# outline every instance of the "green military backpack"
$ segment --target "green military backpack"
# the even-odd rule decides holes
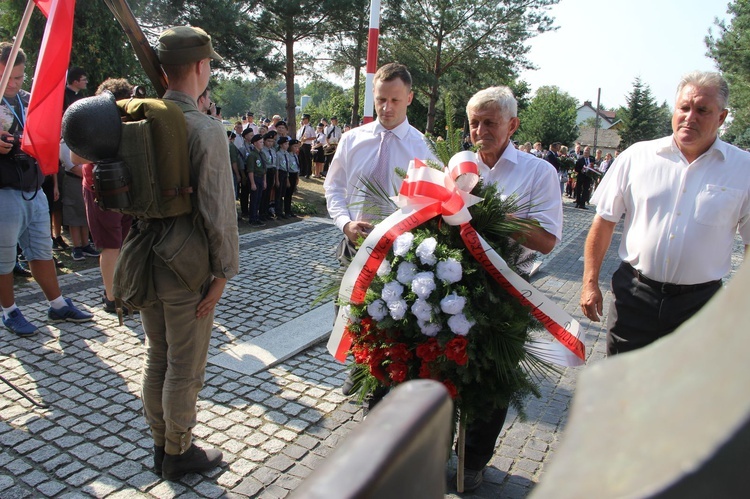
[[[158,99],[127,99],[116,102],[123,120],[122,133],[117,155],[117,161],[97,163],[94,169],[94,189],[97,201],[102,208],[146,219],[175,217],[192,212],[190,177],[186,125],[183,112],[178,105],[172,102]]]

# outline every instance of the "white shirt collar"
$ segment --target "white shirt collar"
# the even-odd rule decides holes
[[[480,175],[484,176],[490,172],[494,167],[499,169],[499,165],[504,161],[508,161],[514,165],[518,163],[518,151],[509,140],[503,152],[497,162],[492,166],[484,164],[478,151],[476,155],[480,172]]]
[[[666,154],[672,154],[681,155],[684,157],[678,147],[674,139],[674,134],[657,140],[659,143],[657,150],[657,154],[661,155]],[[725,160],[727,155],[728,149],[728,145],[717,137],[716,139],[706,152],[701,155],[700,157],[712,154],[716,154],[720,155],[721,160]]]
[[[408,117],[403,122],[396,127],[390,131],[396,135],[400,140],[404,139],[408,133],[411,127],[408,121]],[[387,130],[380,122],[377,118],[376,124],[373,130],[373,135],[378,135]]]

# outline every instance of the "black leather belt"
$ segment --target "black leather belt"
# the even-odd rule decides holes
[[[687,293],[700,290],[714,286],[721,283],[721,280],[716,280],[702,283],[686,285],[680,284],[665,283],[654,280],[647,277],[628,263],[623,261],[620,268],[622,268],[631,274],[640,282],[654,289],[659,291],[663,294],[670,294],[674,295]]]

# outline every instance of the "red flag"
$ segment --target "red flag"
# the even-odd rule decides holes
[[[75,0],[34,0],[44,12],[44,7],[48,7],[48,18],[37,63],[22,142],[22,150],[36,159],[45,175],[56,173],[59,167],[59,146],[61,135],[61,124],[66,78],[72,44],[72,35]]]
[[[51,9],[51,5],[54,0],[34,0],[34,2],[44,15],[45,17],[49,17],[49,14]]]

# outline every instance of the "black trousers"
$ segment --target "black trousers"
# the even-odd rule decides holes
[[[241,216],[248,216],[249,212],[249,202],[251,189],[251,185],[248,177],[246,172],[241,171],[242,178],[240,183],[239,192],[240,204]]]
[[[284,212],[284,202],[286,190],[286,185],[288,178],[288,172],[286,171],[279,170],[278,174],[279,176],[279,187],[276,189],[274,205],[276,214],[277,216],[281,216]]]
[[[585,207],[585,204],[589,201],[589,197],[591,189],[591,180],[587,177],[583,175],[579,175],[576,181],[575,191],[575,195],[576,205],[580,207]]]
[[[299,172],[292,172],[288,174],[289,182],[290,186],[285,190],[283,195],[284,203],[284,214],[288,216],[292,215],[292,197],[296,190],[298,182]]]
[[[268,168],[266,172],[266,188],[263,192],[261,200],[260,209],[261,218],[268,216],[270,207],[275,205],[271,203],[272,192],[275,195],[277,188],[275,184],[277,168]]]
[[[721,280],[687,286],[658,283],[638,274],[628,263],[623,262],[612,277],[612,289],[614,297],[609,309],[607,325],[607,356],[639,349],[671,333],[702,308],[721,287]]]
[[[308,144],[302,144],[300,148],[299,155],[300,171],[299,173],[300,177],[306,177],[311,175],[312,169],[312,163],[311,144],[307,143]]]

